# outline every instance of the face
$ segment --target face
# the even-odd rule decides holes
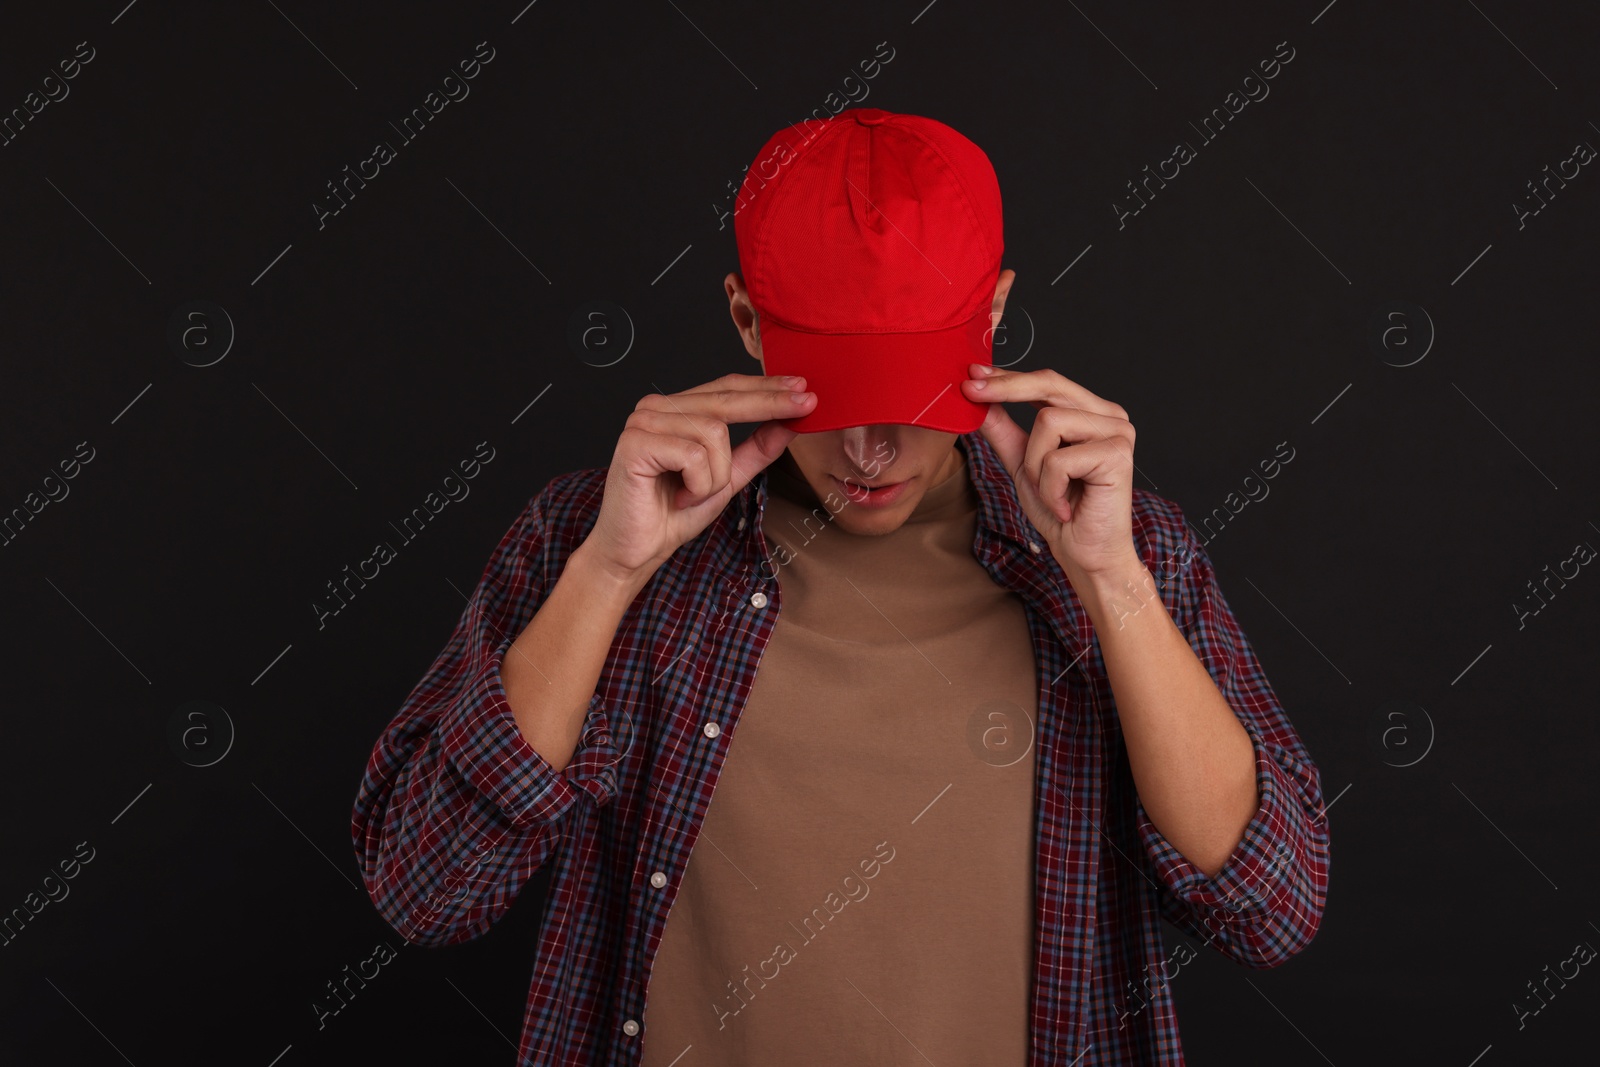
[[[899,528],[928,491],[954,473],[961,462],[956,443],[957,434],[908,425],[882,423],[797,435],[776,462],[805,481],[834,514],[833,522],[854,535],[882,535]],[[729,273],[724,282],[732,313],[749,354],[765,366],[761,352],[757,316],[738,273]],[[997,326],[1015,272],[1005,269],[998,278],[990,320]]]

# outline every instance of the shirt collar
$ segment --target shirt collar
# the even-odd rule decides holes
[[[958,436],[958,445],[966,455],[970,477],[978,492],[981,506],[980,522],[992,532],[1025,549],[1031,543],[1042,544],[1042,540],[1017,501],[1012,476],[981,432],[975,430]]]
[[[985,533],[999,540],[991,547],[979,546],[979,558],[987,558],[985,567],[1009,588],[1025,594],[1038,605],[1067,652],[1068,665],[1082,664],[1083,654],[1094,653],[1094,626],[1050,548],[1016,498],[1016,484],[995,450],[978,429],[957,436],[957,446],[966,457],[966,471],[978,493],[978,536],[981,543]],[[752,542],[766,508],[766,470],[764,466],[739,495],[739,529]]]
[[[1051,626],[1066,649],[1071,664],[1079,664],[1085,652],[1094,653],[1088,658],[1097,659],[1092,623],[1064,572],[1017,500],[1013,477],[980,430],[959,434],[956,441],[966,457],[969,477],[976,489],[980,505],[978,520],[980,541],[984,531],[1008,544],[1014,558],[1028,561],[1020,566],[1013,564],[1005,570],[1032,587],[1032,594],[1041,599]],[[740,493],[740,528],[746,538],[754,539],[768,497],[767,468],[763,468]]]

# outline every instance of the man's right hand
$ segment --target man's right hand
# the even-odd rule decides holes
[[[806,391],[798,404],[790,396],[805,389],[804,379],[730,373],[715,380],[675,394],[651,393],[639,400],[620,437],[608,472],[598,521],[581,546],[592,562],[620,580],[640,587],[680,546],[697,536],[756,474],[780,456],[797,433],[783,422],[811,412],[816,396]],[[759,421],[763,424],[735,448],[730,448],[729,424]]]

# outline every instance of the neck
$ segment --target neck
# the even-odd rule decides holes
[[[958,445],[953,443],[939,471],[930,485],[930,489],[942,484],[955,474],[961,463],[961,457]]]

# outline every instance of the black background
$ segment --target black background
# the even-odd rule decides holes
[[[1001,179],[1013,289],[996,363],[1056,369],[1127,408],[1138,430],[1138,484],[1180,503],[1193,521],[1239,502],[1257,465],[1287,441],[1295,457],[1208,541],[1225,590],[1323,775],[1333,837],[1329,908],[1313,946],[1279,970],[1247,971],[1208,951],[1173,980],[1192,1063],[1549,1063],[1586,1051],[1600,979],[1583,971],[1520,1028],[1513,1004],[1582,942],[1597,945],[1592,648],[1600,580],[1583,568],[1538,611],[1527,584],[1597,544],[1593,251],[1600,181],[1588,165],[1530,218],[1528,182],[1600,139],[1595,17],[1578,4],[1311,4],[725,3],[212,4],[114,0],[8,12],[0,39],[0,114],[8,114],[85,40],[95,58],[0,151],[4,219],[0,510],[69,487],[0,547],[7,638],[0,915],[22,906],[84,841],[95,856],[0,952],[0,1062],[26,1064],[513,1062],[545,886],[541,878],[484,940],[450,949],[404,949],[363,893],[349,838],[350,805],[372,743],[446,639],[491,549],[527,500],[557,473],[605,464],[636,399],[756,367],[739,345],[720,286],[737,262],[727,193],[769,134],[830,101],[882,41],[894,50],[862,104],[939,117],[985,148]],[[348,607],[319,624],[312,603],[485,440],[496,458]],[[390,129],[486,40],[495,58],[410,144]],[[1192,129],[1283,43],[1295,56],[1210,144]],[[400,955],[320,1030],[312,1003],[383,941]],[[1182,139],[1198,156],[1123,227],[1111,207]],[[321,228],[312,204],[384,139],[398,156]],[[589,351],[568,342],[573,316],[595,299],[624,309],[596,336]],[[197,299],[224,309],[201,320],[187,347],[168,341],[173,315]],[[215,705],[198,733],[175,744],[168,728],[190,700]],[[46,481],[83,441],[94,453],[70,481]]]

